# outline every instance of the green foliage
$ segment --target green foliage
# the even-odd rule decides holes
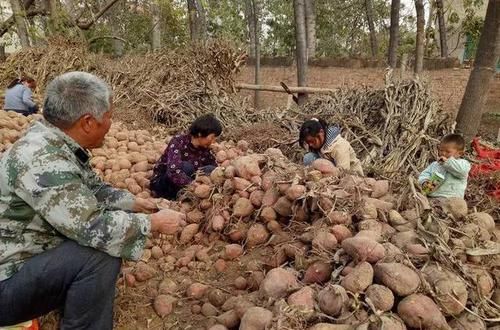
[[[243,0],[220,0],[218,1],[213,1],[208,9],[208,32],[210,36],[215,38],[230,39],[239,43],[247,43],[247,28],[244,13],[244,4]]]

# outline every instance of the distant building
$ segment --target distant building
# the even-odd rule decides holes
[[[471,36],[466,35],[462,29],[462,23],[466,15],[466,11],[463,5],[463,1],[451,0],[445,0],[445,16],[447,31],[449,56],[457,58],[462,62],[466,61],[471,59],[475,50],[476,45],[472,42]],[[489,1],[484,1],[483,5],[479,8],[475,8],[475,14],[480,17],[484,18],[486,14],[487,2]]]

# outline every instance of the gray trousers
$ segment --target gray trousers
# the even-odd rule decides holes
[[[121,259],[112,257],[104,253],[91,248],[81,246],[72,241],[66,241],[57,247],[32,257],[28,259],[20,270],[11,277],[0,282],[0,326],[12,325],[42,316],[53,310],[60,309],[62,313],[61,329],[88,329],[111,330],[113,326],[113,306],[116,282],[120,269]]]

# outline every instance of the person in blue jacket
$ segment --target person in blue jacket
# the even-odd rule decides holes
[[[38,112],[38,108],[37,104],[33,101],[32,96],[33,92],[31,91],[36,88],[36,83],[34,79],[29,77],[24,77],[15,79],[8,85],[5,94],[4,110],[9,111],[13,111],[22,114],[26,116]]]
[[[471,168],[470,164],[467,160],[462,158],[465,150],[465,142],[463,137],[458,134],[449,134],[444,137],[441,142],[439,148],[439,159],[430,164],[420,175],[418,179],[419,183],[422,187],[429,197],[440,198],[448,198],[455,197],[464,198],[464,196],[467,185],[468,174]]]

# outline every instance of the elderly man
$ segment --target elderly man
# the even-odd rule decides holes
[[[47,87],[42,121],[36,123],[0,159],[0,326],[16,324],[45,314],[55,309],[62,309],[61,329],[112,329],[112,314],[116,280],[120,270],[121,258],[135,260],[140,257],[147,237],[151,232],[174,234],[185,215],[171,210],[163,210],[150,214],[143,214],[156,211],[154,203],[105,184],[94,174],[89,164],[88,149],[101,146],[111,124],[112,109],[110,88],[99,78],[85,72],[70,72],[57,77]]]

